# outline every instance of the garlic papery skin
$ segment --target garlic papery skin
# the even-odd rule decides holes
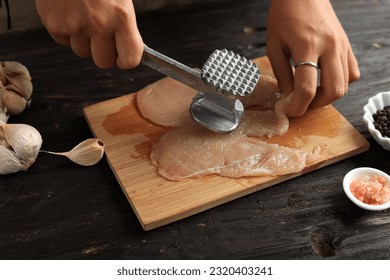
[[[22,170],[27,170],[36,160],[42,144],[42,138],[38,130],[29,125],[23,124],[8,124],[0,122],[0,174],[7,174],[16,172]]]

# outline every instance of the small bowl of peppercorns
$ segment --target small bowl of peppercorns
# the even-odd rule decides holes
[[[390,151],[390,92],[381,92],[376,95],[368,99],[368,103],[363,107],[364,111],[363,120],[367,126],[368,130],[377,143],[381,145],[385,149]]]

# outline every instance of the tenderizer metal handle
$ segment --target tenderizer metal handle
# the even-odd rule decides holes
[[[144,46],[144,51],[142,59],[142,63],[147,66],[155,70],[187,85],[201,92],[216,92],[216,89],[213,85],[207,84],[202,80],[200,71],[189,67],[154,50],[145,45]]]

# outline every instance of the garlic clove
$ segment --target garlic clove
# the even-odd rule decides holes
[[[25,109],[27,104],[31,97],[33,91],[33,87],[30,74],[28,70],[25,66],[18,62],[10,61],[6,61],[4,62],[0,62],[0,109],[8,109],[7,112],[12,115],[15,115],[20,113]]]
[[[85,166],[90,166],[95,164],[99,162],[102,158],[104,154],[104,142],[99,139],[95,138],[91,138],[82,142],[76,146],[71,150],[67,152],[60,152],[40,151],[43,152],[49,153],[51,154],[65,156],[72,161],[80,165]]]
[[[22,162],[13,154],[11,150],[10,150],[4,146],[0,145],[0,174],[3,175],[17,172],[24,169],[24,166]]]
[[[30,74],[28,70],[25,66],[18,62],[12,61],[4,61],[2,64],[3,72],[4,72],[3,77],[6,77],[2,79],[8,81],[3,84],[7,90],[11,90],[15,92],[19,95],[23,97],[27,100],[31,97],[33,89],[32,83],[31,82],[31,78]]]
[[[93,165],[97,163],[102,159],[104,152],[104,143],[98,139],[93,138],[85,140],[76,146],[70,151],[65,154],[69,159],[78,164],[85,166],[89,166]]]
[[[3,104],[7,104],[7,112],[12,115],[16,115],[19,114],[26,108],[27,104],[27,100],[20,96],[16,94],[9,91],[5,91],[1,96],[1,100]]]
[[[34,162],[39,152],[42,142],[42,138],[40,134],[34,127],[24,124],[0,124],[3,129],[4,138],[9,144],[12,148],[18,158],[27,163]]]
[[[0,164],[0,174],[6,174],[28,169],[35,161],[39,152],[42,142],[42,138],[39,132],[32,126],[24,124],[8,124],[0,122],[0,153],[1,157]]]

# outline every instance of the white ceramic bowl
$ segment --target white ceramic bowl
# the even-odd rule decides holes
[[[364,122],[367,126],[368,130],[377,143],[385,149],[390,151],[390,138],[382,136],[380,132],[374,127],[374,120],[372,116],[378,110],[383,109],[385,105],[390,105],[390,91],[388,92],[381,92],[370,98],[369,99],[367,104],[363,107],[364,112],[363,119]]]
[[[343,187],[344,191],[349,199],[354,203],[361,208],[368,210],[375,211],[379,211],[384,210],[390,208],[390,201],[380,205],[373,205],[367,204],[361,201],[355,197],[352,193],[350,189],[350,185],[353,180],[363,175],[373,176],[374,175],[378,175],[382,176],[386,178],[388,185],[390,182],[390,176],[384,172],[374,168],[366,167],[362,167],[351,170],[345,176],[343,180]]]

